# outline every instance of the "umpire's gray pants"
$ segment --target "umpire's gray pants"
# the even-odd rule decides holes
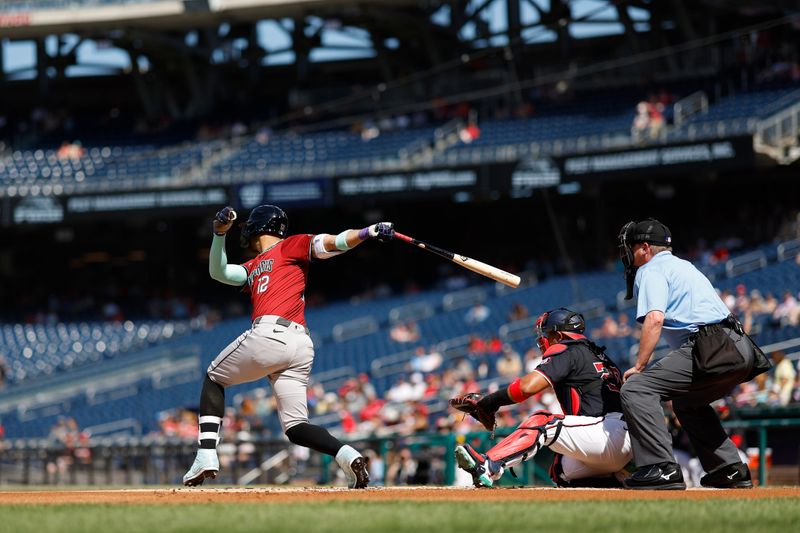
[[[692,349],[695,341],[690,340],[641,372],[630,377],[621,388],[622,406],[630,434],[635,464],[639,467],[665,462],[676,462],[672,450],[672,441],[660,401],[672,400],[673,410],[690,439],[706,472],[710,472],[722,466],[740,462],[737,448],[727,436],[716,413],[709,403],[722,397],[746,378],[754,361],[753,347],[749,339],[727,328],[723,328],[734,342],[746,362],[743,369],[710,378],[694,376]]]

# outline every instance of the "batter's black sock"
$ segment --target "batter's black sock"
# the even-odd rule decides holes
[[[325,429],[321,427],[307,423],[301,423],[290,428],[285,432],[286,436],[292,443],[309,448],[328,455],[335,456],[344,444],[334,437]]]
[[[200,430],[199,441],[201,449],[216,449],[218,443],[220,439],[220,429],[224,412],[224,387],[216,383],[206,374],[202,389],[200,401],[200,413],[199,422]]]

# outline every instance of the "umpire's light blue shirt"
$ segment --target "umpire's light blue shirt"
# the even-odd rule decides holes
[[[668,250],[657,254],[646,264],[638,268],[635,280],[634,289],[637,296],[637,321],[643,323],[646,315],[651,311],[662,311],[665,316],[662,332],[663,339],[674,349],[682,345],[692,333],[698,331],[698,326],[717,323],[725,319],[730,313],[708,279],[688,261],[675,257]]]

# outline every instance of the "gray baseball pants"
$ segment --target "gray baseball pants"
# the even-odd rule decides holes
[[[283,432],[298,424],[308,422],[307,388],[314,357],[314,347],[307,329],[301,325],[276,316],[269,315],[257,318],[252,328],[246,331],[219,353],[206,372],[213,381],[225,387],[253,381],[266,377],[270,380],[277,403],[277,409]]]
[[[672,442],[660,401],[672,400],[673,410],[690,439],[706,472],[710,472],[722,466],[740,462],[738,451],[724,430],[716,413],[709,403],[722,397],[747,377],[754,361],[753,347],[749,339],[725,327],[727,333],[744,359],[744,368],[714,377],[694,376],[692,350],[695,340],[690,340],[641,372],[630,377],[621,388],[622,406],[630,435],[634,458],[637,467],[666,462],[676,462],[672,449]]]

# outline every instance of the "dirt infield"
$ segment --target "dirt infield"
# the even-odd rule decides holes
[[[603,489],[500,488],[496,489],[405,487],[380,488],[376,487],[360,491],[353,491],[342,488],[324,488],[283,487],[275,488],[138,489],[50,491],[0,492],[0,505],[41,504],[161,504],[169,505],[213,503],[298,503],[340,501],[483,501],[598,501],[653,500],[657,499],[684,500],[785,498],[800,498],[800,487],[783,487],[743,490],[692,489],[685,491],[634,491]]]

